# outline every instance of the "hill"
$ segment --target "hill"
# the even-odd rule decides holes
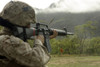
[[[99,20],[100,16],[100,12],[98,11],[94,12],[90,12],[78,13],[62,12],[43,12],[37,13],[37,18],[38,22],[41,22],[49,25],[50,27],[57,28],[61,29],[61,28],[65,27],[69,30],[68,31],[74,32],[74,28],[75,26],[83,24],[87,22],[88,21],[94,21],[98,22],[97,27],[98,28],[96,32],[97,32],[99,36],[100,34],[100,29],[99,31],[100,25],[100,18]],[[48,23],[50,23],[51,20],[53,22],[50,24]]]

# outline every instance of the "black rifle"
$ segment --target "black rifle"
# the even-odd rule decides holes
[[[25,41],[27,41],[27,39],[30,39],[34,36],[43,35],[44,37],[44,44],[48,51],[49,53],[51,50],[51,48],[49,40],[49,36],[52,35],[53,35],[53,30],[56,30],[58,32],[58,36],[64,36],[69,35],[73,35],[73,33],[67,32],[67,30],[65,27],[64,30],[54,29],[49,28],[48,25],[40,23],[36,23],[35,26],[36,27],[30,28],[23,27],[16,25],[15,25],[11,23],[7,20],[4,19],[0,17],[0,25],[1,25],[10,29],[11,30],[12,30],[14,36],[18,37]]]

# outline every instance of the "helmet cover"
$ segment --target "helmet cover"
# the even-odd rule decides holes
[[[33,8],[27,4],[19,1],[11,1],[7,4],[6,4],[4,8],[0,14],[0,16],[4,19],[8,20],[13,24],[15,24],[21,26],[26,26],[31,23],[35,23],[36,22],[35,19],[35,12]]]

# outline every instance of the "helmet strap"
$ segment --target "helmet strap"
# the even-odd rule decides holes
[[[25,43],[27,40],[26,30],[27,29],[23,27],[23,36]]]

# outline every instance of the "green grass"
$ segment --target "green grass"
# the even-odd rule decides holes
[[[70,56],[66,55],[60,56],[54,56],[54,54],[51,58],[51,59],[47,65],[49,66],[47,67],[100,67],[100,56]]]

